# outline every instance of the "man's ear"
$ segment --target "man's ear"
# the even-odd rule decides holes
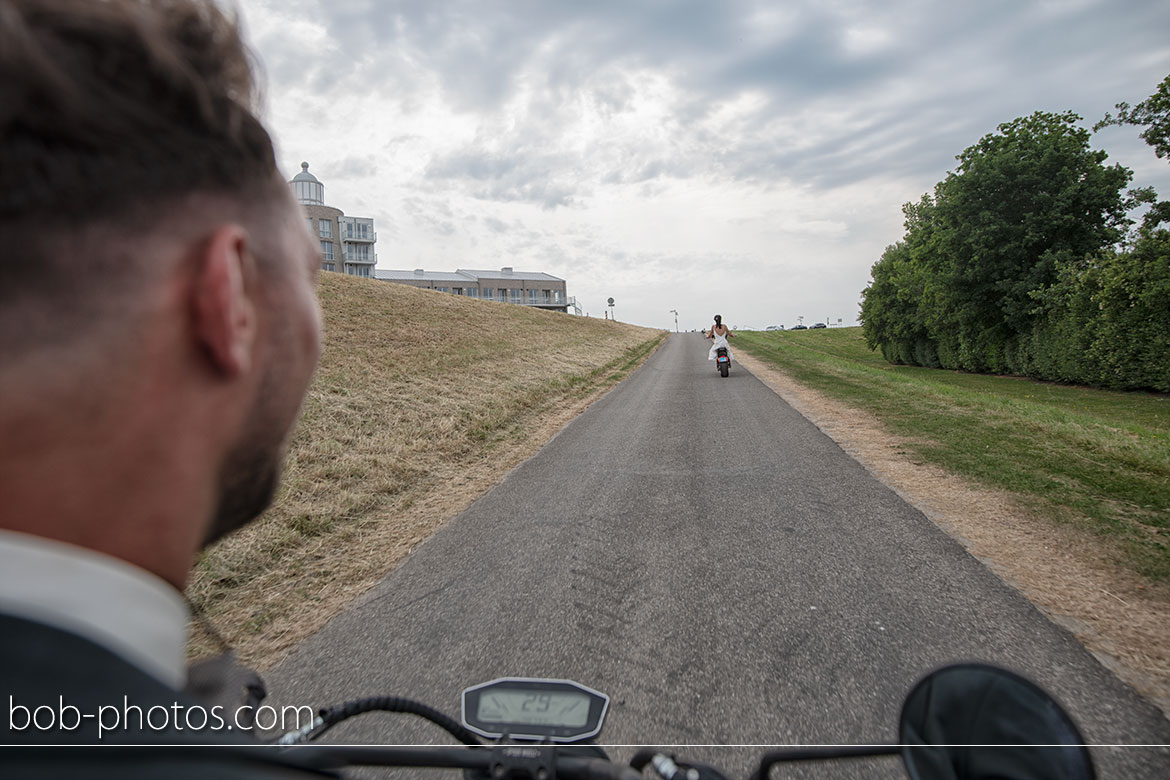
[[[215,369],[228,377],[246,373],[251,367],[257,326],[255,301],[254,269],[247,230],[238,225],[230,224],[219,227],[198,251],[194,272],[192,294],[192,315],[194,335],[203,347]]]

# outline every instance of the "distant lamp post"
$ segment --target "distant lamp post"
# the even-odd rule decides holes
[[[678,311],[673,309],[669,311],[674,314],[676,333],[680,332],[679,331],[678,320]]]

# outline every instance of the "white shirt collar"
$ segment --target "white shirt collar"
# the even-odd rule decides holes
[[[185,684],[185,651],[188,610],[180,592],[157,576],[124,561],[89,549],[22,533],[0,530],[0,611],[84,636],[177,690]]]

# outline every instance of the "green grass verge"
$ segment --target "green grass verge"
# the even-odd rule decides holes
[[[802,331],[736,333],[736,346],[784,371],[795,380],[833,398],[872,413],[893,432],[909,439],[908,447],[916,457],[983,484],[1013,492],[1032,510],[1057,522],[1078,524],[1105,539],[1120,564],[1156,581],[1170,582],[1170,395],[1108,391],[1038,382],[1024,379],[892,365],[866,347],[859,327]]]

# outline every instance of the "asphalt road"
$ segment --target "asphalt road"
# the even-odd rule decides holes
[[[1036,680],[1066,704],[1091,744],[1170,744],[1170,722],[1106,670],[1072,638],[864,469],[740,365],[720,379],[699,334],[674,335],[643,367],[562,431],[551,443],[414,552],[380,584],[267,676],[282,703],[325,704],[363,695],[394,694],[415,697],[457,715],[462,688],[501,676],[541,676],[573,679],[610,694],[613,701],[601,740],[608,744],[804,744],[896,742],[901,699],[917,679],[945,662],[976,659],[1007,666]],[[334,739],[347,742],[449,742],[441,732],[405,716],[368,715],[334,731]],[[1129,747],[1094,749],[1101,777],[1170,778],[1170,749]],[[786,768],[780,777],[905,777],[896,759]],[[743,776],[760,750],[702,748],[677,752],[706,757]]]

